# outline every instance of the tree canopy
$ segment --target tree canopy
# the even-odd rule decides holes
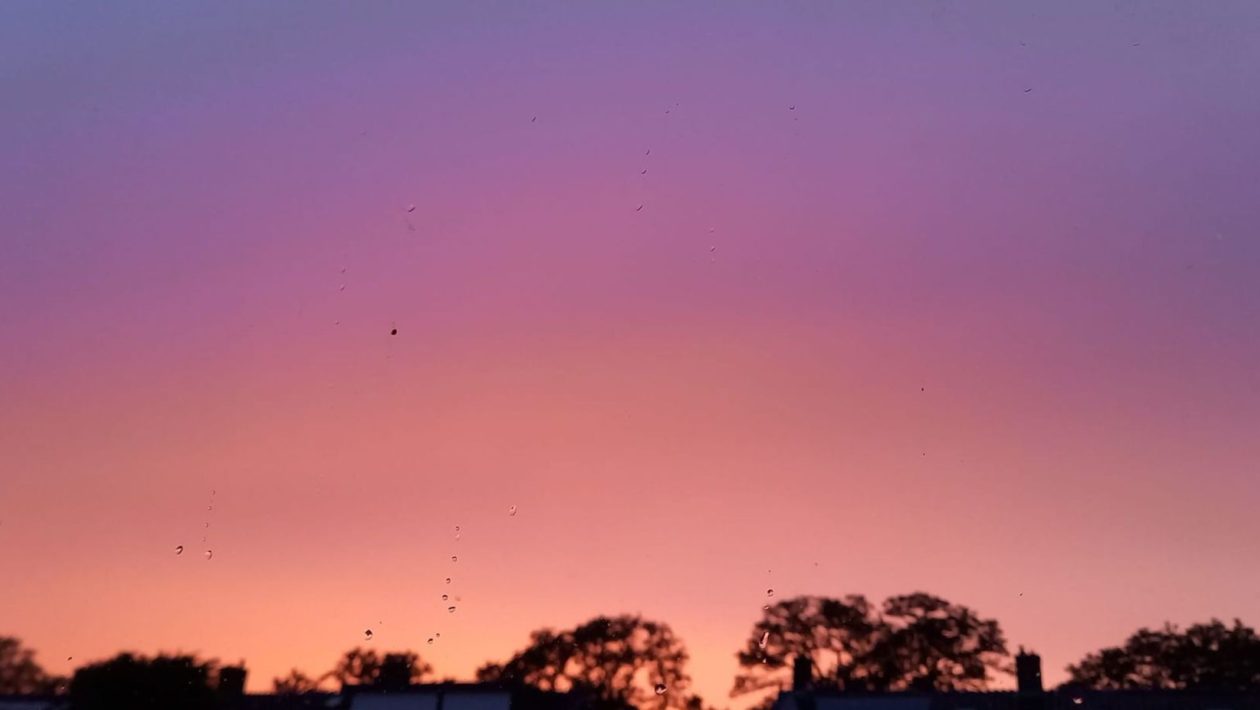
[[[410,651],[394,652],[378,655],[376,651],[369,649],[355,648],[345,652],[332,670],[320,679],[327,678],[336,681],[342,686],[358,685],[371,686],[404,687],[408,684],[422,682],[431,676],[433,670],[431,665],[421,659],[418,654]]]
[[[699,699],[689,693],[690,680],[685,667],[689,657],[683,644],[666,624],[631,615],[597,617],[570,630],[539,629],[531,634],[529,645],[502,664],[490,663],[477,670],[477,680],[518,682],[549,691],[575,691],[588,693],[598,705],[609,707],[695,708],[700,705]]]
[[[215,660],[202,660],[190,655],[161,655],[151,658],[129,653],[123,653],[111,659],[87,665],[76,670],[70,686],[71,707],[75,710],[113,710],[120,707],[135,710],[165,710],[176,707],[191,710],[210,710],[216,706],[216,697],[212,683],[217,666]]]
[[[862,594],[838,598],[802,596],[784,600],[766,608],[761,619],[755,623],[744,648],[737,653],[740,666],[731,694],[737,696],[786,686],[794,658],[805,655],[814,664],[816,685],[844,690],[882,691],[897,690],[978,690],[988,688],[996,673],[1009,673],[1008,653],[998,621],[983,618],[968,608],[922,592],[890,597],[877,609]]]
[[[1068,666],[1069,684],[1098,689],[1193,689],[1238,690],[1260,688],[1260,639],[1254,630],[1235,619],[1231,627],[1216,618],[1207,623],[1194,624],[1183,631],[1170,623],[1157,630],[1143,628],[1133,633],[1121,647],[1109,647],[1087,655],[1076,664]]]
[[[44,694],[54,692],[60,679],[48,674],[35,659],[35,653],[32,649],[26,648],[18,638],[0,636],[0,695]]]

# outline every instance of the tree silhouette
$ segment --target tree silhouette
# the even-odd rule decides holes
[[[57,687],[60,679],[50,675],[35,661],[35,651],[24,647],[19,638],[0,636],[0,695],[19,695],[52,693]]]
[[[923,593],[890,597],[883,604],[883,617],[890,625],[891,632],[882,648],[876,646],[876,654],[884,659],[889,688],[894,690],[945,691],[972,691],[986,689],[992,680],[991,672],[1011,674],[1004,637],[997,620],[980,618],[972,609]]]
[[[189,655],[146,657],[123,652],[111,659],[77,669],[70,686],[71,707],[75,710],[115,710],[122,707],[131,710],[166,710],[170,708],[186,708],[190,710],[210,710],[216,706],[216,697],[211,680],[218,662],[211,660],[201,660]]]
[[[287,676],[273,678],[273,692],[278,695],[295,695],[316,692],[319,688],[320,680],[308,676],[296,669],[292,669]]]
[[[612,617],[597,617],[571,630],[557,632],[550,629],[537,630],[531,634],[530,644],[503,664],[488,663],[477,671],[477,679],[484,681],[510,681],[523,683],[548,691],[575,691],[588,694],[596,706],[612,708],[675,708],[681,710],[698,707],[699,699],[689,693],[690,679],[685,670],[688,654],[683,644],[666,624],[643,619],[635,614]]]
[[[424,680],[430,676],[433,669],[428,663],[422,661],[416,653],[408,651],[388,654],[381,658],[374,650],[355,648],[344,653],[334,669],[320,679],[329,678],[336,681],[342,686],[358,685],[395,688]]]
[[[840,690],[873,691],[906,690],[977,690],[987,688],[992,679],[989,672],[1009,672],[1004,638],[997,621],[980,618],[974,611],[928,594],[918,593],[889,597],[877,611],[863,595],[849,595],[840,599],[814,596],[802,596],[784,600],[766,609],[737,657],[741,666],[730,695],[738,696],[786,686],[795,657],[807,656],[816,670],[817,685]]]
[[[1171,623],[1158,630],[1143,628],[1132,634],[1122,647],[1111,647],[1089,654],[1076,664],[1068,666],[1069,684],[1099,689],[1195,689],[1236,690],[1260,688],[1260,640],[1255,631],[1235,619],[1231,627],[1214,618],[1208,623],[1194,624],[1183,631]]]

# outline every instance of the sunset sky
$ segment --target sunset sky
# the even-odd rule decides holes
[[[253,691],[294,667],[321,673],[351,646],[418,650],[444,676],[467,678],[482,661],[507,657],[539,626],[570,626],[598,613],[638,612],[669,623],[689,646],[697,690],[724,706],[741,647],[767,595],[933,592],[1000,620],[1010,642],[1040,651],[1052,684],[1068,663],[1145,625],[1235,617],[1260,625],[1260,3],[1133,2],[561,3],[4,3],[0,23],[0,633],[20,636],[57,673],[120,651],[191,651],[248,664]]]

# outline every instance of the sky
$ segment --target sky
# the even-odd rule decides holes
[[[0,7],[0,563],[0,633],[20,636],[57,673],[120,651],[191,651],[249,665],[252,691],[294,667],[321,673],[347,648],[416,649],[444,676],[468,678],[481,662],[506,658],[539,626],[570,627],[598,613],[634,612],[669,623],[690,648],[696,690],[725,706],[736,661],[771,587],[777,596],[932,592],[999,620],[1011,645],[1039,651],[1052,684],[1067,664],[1144,626],[1237,618],[1260,624],[1260,435],[1260,5],[1249,2],[853,2],[835,3],[8,3]]]

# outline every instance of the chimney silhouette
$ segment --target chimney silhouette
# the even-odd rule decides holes
[[[386,654],[380,668],[379,674],[376,685],[382,689],[395,691],[407,689],[410,684],[415,662],[413,657],[406,653]]]
[[[1043,687],[1041,675],[1041,661],[1040,656],[1034,653],[1028,653],[1020,646],[1016,659],[1017,690],[1021,694],[1039,694],[1043,692]]]
[[[247,672],[243,662],[237,666],[224,666],[219,669],[217,690],[218,698],[218,707],[223,708],[237,708],[241,706],[244,698]]]
[[[793,669],[793,691],[806,691],[812,689],[812,679],[813,671],[811,659],[806,655],[797,655],[794,660]]]

